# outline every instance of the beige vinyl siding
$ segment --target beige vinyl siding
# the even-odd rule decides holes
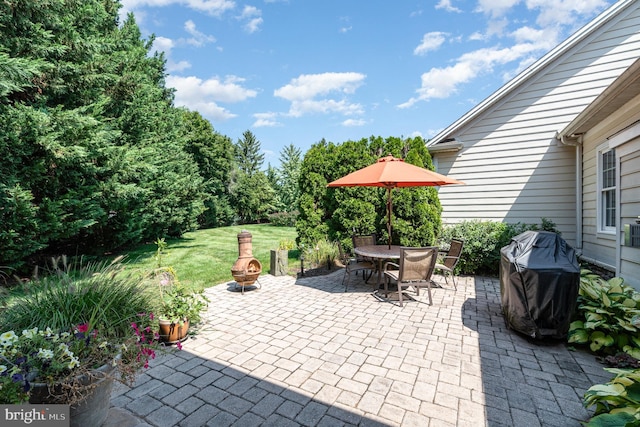
[[[618,236],[623,242],[622,225],[626,223],[632,223],[640,213],[640,141],[636,140],[625,142],[616,148],[616,154],[619,158],[618,184],[620,197],[617,215],[619,219],[618,233],[613,235],[598,232],[597,215],[597,160],[598,148],[612,139],[621,131],[640,121],[640,96],[637,96],[584,134],[582,163],[583,171],[582,190],[583,204],[582,208],[583,236],[582,254],[616,268]],[[629,248],[622,245],[620,249],[620,269],[617,273],[640,290],[640,248]]]
[[[598,233],[597,214],[597,195],[598,189],[596,164],[597,166],[597,149],[601,144],[605,142],[607,137],[611,135],[611,129],[604,129],[600,127],[590,131],[585,135],[583,151],[582,210],[582,237],[583,241],[582,250],[582,254],[589,258],[597,260],[612,267],[615,267],[616,261],[616,236],[610,234]]]
[[[634,224],[640,213],[640,138],[626,144],[624,150],[630,154],[621,156],[620,163],[620,200],[621,210],[620,215],[622,224]],[[629,247],[622,245],[620,256],[620,275],[631,285],[640,291],[640,248],[633,247]]]
[[[471,219],[479,219],[512,222],[539,223],[542,216],[556,223],[564,238],[574,246],[576,242],[576,148],[569,146],[560,146],[555,139],[555,134],[570,122],[626,69],[640,54],[640,7],[634,4],[575,45],[475,117],[460,126],[447,136],[463,143],[463,149],[456,153],[434,153],[439,171],[466,182],[466,186],[449,186],[440,188],[439,193],[443,208],[443,223],[448,224]],[[583,199],[583,207],[595,212],[595,200]],[[595,220],[586,219],[582,230],[595,230]],[[615,261],[615,238],[611,244],[613,257],[606,257]],[[587,246],[596,244],[591,238],[586,241]]]

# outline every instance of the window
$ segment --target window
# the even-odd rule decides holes
[[[598,209],[599,225],[598,229],[602,232],[615,232],[616,228],[616,162],[615,149],[604,149],[599,151],[598,178],[599,196]]]

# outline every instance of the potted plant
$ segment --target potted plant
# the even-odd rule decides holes
[[[166,278],[160,282],[160,306],[158,310],[159,331],[160,339],[168,344],[179,343],[186,338],[190,326],[199,322],[201,318],[201,311],[207,306],[208,300],[204,294],[203,290],[197,291],[189,289],[178,281],[174,271],[170,267],[167,271],[171,271],[171,279],[167,281]]]
[[[0,404],[37,403],[70,404],[71,426],[102,425],[108,413],[110,392],[114,378],[131,385],[138,371],[147,366],[160,346],[152,300],[142,277],[125,272],[118,259],[111,263],[97,263],[77,266],[69,263],[65,257],[54,260],[51,274],[32,281],[19,292],[11,292],[4,297],[4,308],[0,314]]]

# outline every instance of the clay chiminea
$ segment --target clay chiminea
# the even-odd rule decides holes
[[[243,230],[237,235],[239,256],[231,268],[232,275],[238,285],[242,287],[242,292],[244,292],[244,287],[254,284],[262,271],[261,262],[252,256],[252,235],[247,230]]]

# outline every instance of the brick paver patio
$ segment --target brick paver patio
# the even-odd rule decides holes
[[[374,297],[360,277],[346,294],[341,284],[342,270],[327,276],[304,278],[261,276],[262,289],[237,292],[230,282],[206,290],[211,301],[205,323],[196,338],[184,342],[182,351],[163,356],[141,375],[134,388],[117,385],[112,395],[112,407],[106,427],[159,426],[280,426],[401,426],[405,427],[450,426],[577,426],[591,414],[582,407],[582,395],[589,386],[609,380],[609,376],[589,353],[568,350],[563,343],[533,343],[506,328],[500,310],[499,282],[496,278],[461,277],[456,292],[451,285],[433,290],[434,306],[427,305],[426,291],[402,308]]]

